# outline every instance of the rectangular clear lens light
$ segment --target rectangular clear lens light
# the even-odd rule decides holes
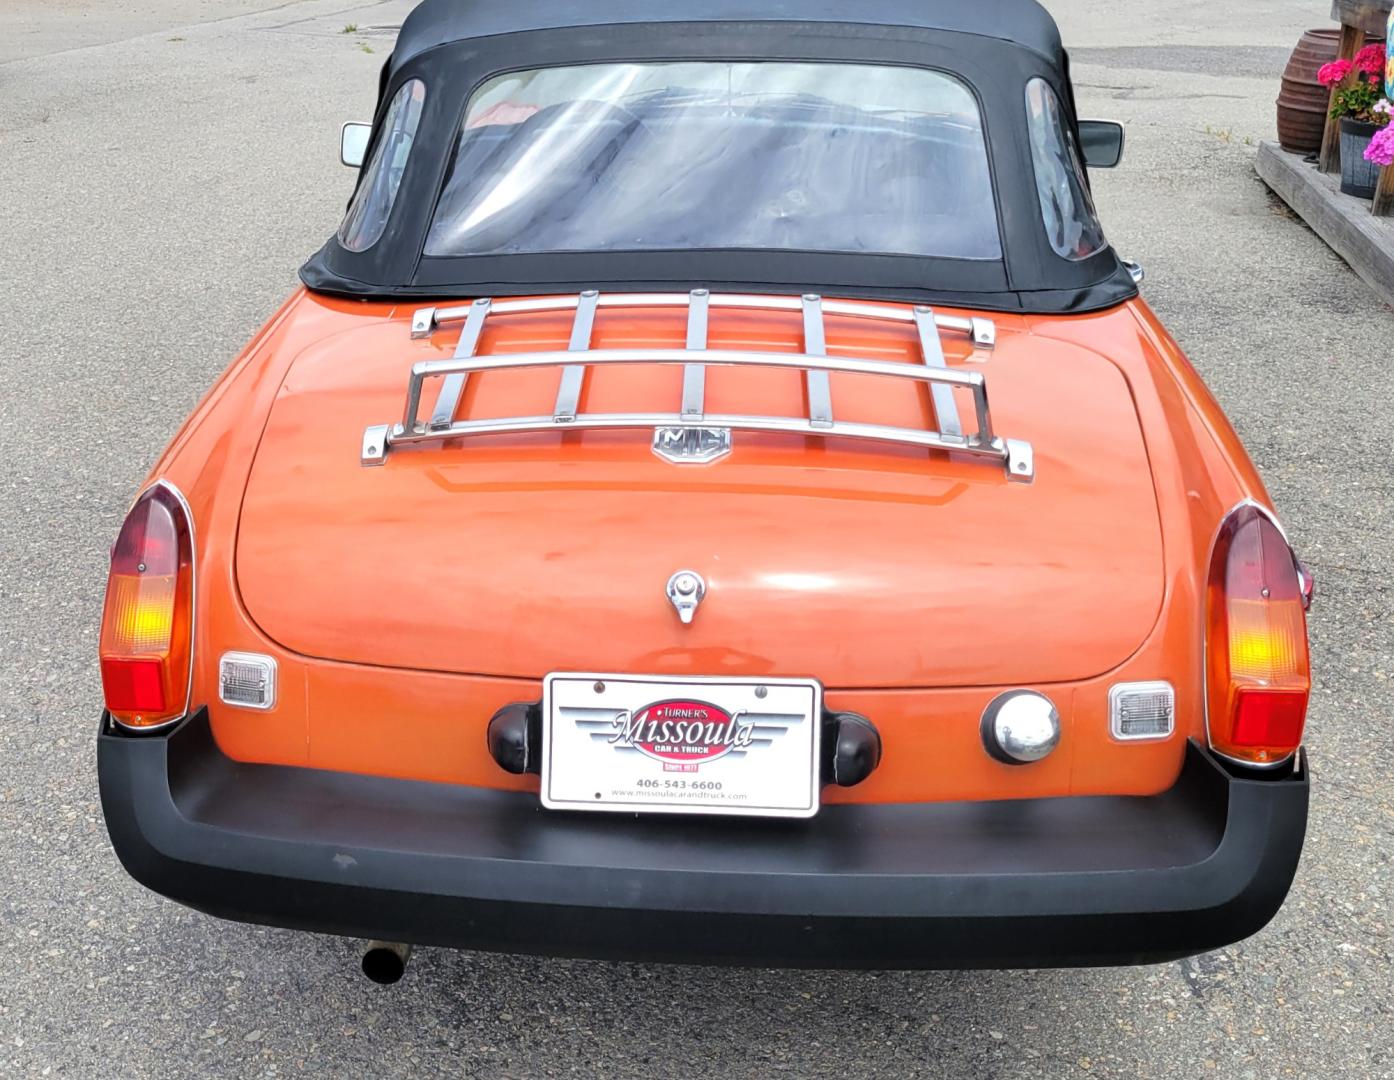
[[[1116,684],[1109,691],[1110,731],[1115,738],[1124,740],[1166,738],[1174,730],[1174,689],[1168,682],[1161,681]]]
[[[226,704],[262,710],[269,709],[276,703],[276,659],[266,655],[236,652],[227,652],[221,658],[219,668],[219,698]]]

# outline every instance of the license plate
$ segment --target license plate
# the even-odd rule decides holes
[[[820,784],[819,754],[822,705],[820,683],[806,679],[736,680],[716,677],[673,679],[647,676],[553,673],[544,680],[541,796],[543,805],[551,809],[792,817],[810,817],[818,811]]]

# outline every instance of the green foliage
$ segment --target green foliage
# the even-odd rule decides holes
[[[1337,88],[1334,93],[1330,114],[1334,118],[1350,117],[1363,122],[1381,124],[1387,122],[1388,117],[1374,111],[1374,105],[1383,98],[1381,84],[1373,77],[1357,74],[1350,82]]]

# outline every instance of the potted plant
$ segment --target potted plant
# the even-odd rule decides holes
[[[1385,47],[1381,44],[1372,44],[1360,49],[1353,61],[1340,59],[1324,65],[1317,75],[1319,84],[1334,89],[1330,115],[1340,120],[1340,154],[1342,166],[1341,192],[1366,199],[1373,197],[1379,176],[1379,166],[1364,155],[1376,133],[1390,122],[1390,114],[1382,90],[1385,67]]]
[[[1377,128],[1375,133],[1370,140],[1363,153],[1364,160],[1374,165],[1377,169],[1394,165],[1394,126],[1386,122],[1385,126]],[[1391,107],[1389,101],[1385,100],[1375,104],[1376,111],[1388,118],[1391,114]]]

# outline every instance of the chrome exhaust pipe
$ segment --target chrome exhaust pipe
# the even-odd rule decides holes
[[[378,985],[392,985],[402,978],[413,949],[410,944],[374,940],[368,943],[362,956],[361,967],[365,976]]]

